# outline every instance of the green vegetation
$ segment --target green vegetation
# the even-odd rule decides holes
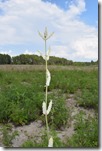
[[[0,64],[11,64],[11,57],[7,54],[0,54]]]
[[[96,116],[92,118],[93,117],[88,117],[88,119],[85,119],[84,117],[84,113],[80,112],[77,116],[76,114],[76,121],[77,121],[75,125],[75,131],[74,135],[70,138],[68,139],[67,143],[67,147],[77,147],[94,148],[92,147],[97,148],[99,146],[98,139],[98,120],[97,116]]]
[[[40,64],[40,65],[45,63],[42,57],[40,55],[40,57],[36,55],[27,55],[21,54],[21,55],[13,57],[12,59],[13,61],[12,60],[13,64]]]
[[[60,140],[56,137],[54,147],[68,147],[98,147],[98,90],[98,73],[97,68],[88,68],[84,70],[81,68],[73,68],[71,69],[59,67],[53,68],[49,66],[52,77],[51,84],[48,90],[48,104],[51,98],[54,101],[53,106],[48,118],[49,124],[52,129],[60,130],[62,126],[65,127],[70,119],[70,109],[66,105],[66,101],[70,94],[74,94],[76,100],[78,105],[84,108],[90,109],[94,110],[95,114],[93,118],[92,117],[84,118],[82,113],[79,113],[76,118],[75,132],[71,138],[68,138],[67,144],[60,144]],[[30,70],[30,65],[28,70],[21,70],[22,66],[19,66],[19,70],[18,68],[14,70],[12,68],[5,70],[0,70],[0,123],[5,124],[10,122],[17,126],[18,125],[23,125],[28,124],[32,121],[39,119],[43,121],[43,124],[45,124],[45,119],[42,113],[42,103],[45,97],[45,86],[44,88],[45,80],[45,69],[42,65],[39,70],[37,67]],[[43,147],[47,143],[45,138],[41,144],[37,144],[37,142],[30,140],[23,144],[24,147]],[[4,131],[4,137],[6,134],[6,128]],[[7,142],[11,142],[11,138],[10,141],[8,139]],[[4,140],[5,143],[6,136]]]
[[[10,55],[6,54],[0,54],[0,64],[22,64],[26,65],[28,64],[33,65],[31,64],[38,65],[44,65],[45,63],[42,57],[43,56],[33,55],[35,54],[31,55],[27,54],[22,54],[18,56],[11,57]],[[67,65],[82,66],[97,65],[98,65],[98,61],[84,62],[73,62],[72,60],[68,60],[64,58],[54,57],[56,56],[50,56],[50,60],[48,61],[48,65]]]
[[[43,71],[36,71],[38,72],[32,71],[29,72],[25,71],[20,72],[14,71],[15,72],[9,71],[10,72],[2,71],[0,75],[1,75],[1,84],[0,103],[0,122],[4,122],[3,123],[12,121],[15,125],[21,125],[28,124],[28,123],[37,119],[41,116],[44,118],[42,114],[42,103],[45,97],[44,95],[45,87],[43,86],[45,82],[45,75]],[[59,127],[59,125],[63,125],[65,124],[69,114],[65,108],[65,98],[58,94],[57,98],[55,93],[54,92],[50,94],[48,100],[52,99],[56,101],[55,102],[54,108],[52,112],[53,112],[53,116],[57,117],[57,118],[54,123],[55,127]],[[63,115],[62,116],[60,112],[57,113],[58,110],[63,111]],[[49,119],[51,122],[51,117],[52,115],[50,113]],[[54,89],[52,87],[52,90],[48,90],[51,91]]]

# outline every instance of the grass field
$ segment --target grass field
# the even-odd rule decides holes
[[[61,141],[55,134],[55,140],[54,147],[93,147],[95,148],[99,146],[98,139],[98,66],[86,66],[82,67],[72,66],[48,66],[52,77],[51,84],[48,90],[48,101],[53,100],[53,108],[48,118],[51,130],[61,130],[62,126],[64,129],[70,125],[71,121],[75,120],[74,125],[74,134],[70,137],[66,138],[65,142]],[[21,126],[29,124],[34,121],[40,119],[45,126],[45,120],[42,114],[42,103],[45,98],[45,70],[44,66],[34,65],[0,65],[0,120],[1,130],[4,136],[0,139],[4,142],[4,146],[10,146],[11,141],[3,138],[7,137],[7,125],[12,122],[14,126]],[[40,143],[41,144],[32,141],[32,139],[25,142],[22,146],[25,147],[42,147],[46,146],[46,138]],[[82,108],[84,112],[72,113],[76,115],[71,117],[73,108],[72,108],[67,104],[71,94],[72,95],[75,102],[75,108],[78,109]],[[94,112],[93,116],[89,116],[85,118],[87,114],[84,110],[88,112],[89,110]]]

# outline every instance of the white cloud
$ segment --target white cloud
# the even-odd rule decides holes
[[[0,54],[8,54],[12,56],[12,50],[5,51],[4,49],[4,51],[0,50]]]
[[[34,52],[30,50],[26,50],[25,49],[24,54],[30,54],[30,55],[34,54]]]
[[[79,15],[86,10],[85,7],[85,1],[83,0],[75,0],[73,1],[72,2],[72,3],[69,7],[68,13],[72,19],[72,17],[76,17],[76,15]],[[75,4],[75,2],[76,2],[76,3]]]
[[[55,45],[51,47],[51,54],[52,56],[65,57],[66,59],[66,56],[69,60],[70,58],[69,53],[71,52],[68,51],[68,47],[63,45]]]
[[[75,52],[74,57],[79,57],[87,59],[87,58],[91,60],[92,59],[97,60],[98,56],[98,54],[96,50],[97,46],[98,41],[97,43],[97,37],[87,37],[85,38],[80,39],[74,43],[73,48],[75,48],[76,51]]]
[[[0,16],[0,45],[17,44],[15,45],[20,44],[24,45],[28,43],[29,44],[34,44],[35,49],[33,50],[38,50],[43,46],[43,42],[39,36],[38,35],[37,30],[43,31],[46,25],[51,33],[53,30],[55,33],[53,37],[49,40],[48,45],[51,44],[52,48],[53,48],[51,56],[52,55],[54,55],[62,57],[66,57],[71,60],[84,60],[86,59],[97,60],[98,50],[97,33],[97,29],[82,22],[79,16],[86,10],[85,4],[85,0],[73,0],[69,7],[67,11],[65,11],[61,9],[54,4],[51,4],[51,2],[46,3],[40,0],[10,0],[4,3],[0,2],[0,7],[3,11],[3,15]],[[26,51],[22,53],[28,53],[30,54],[35,53],[30,50],[26,50]]]

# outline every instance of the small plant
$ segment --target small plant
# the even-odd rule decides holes
[[[54,34],[52,33],[49,35],[48,36],[47,28],[45,28],[45,31],[43,36],[40,32],[38,32],[41,38],[44,40],[45,44],[45,55],[41,55],[43,54],[39,51],[40,55],[42,56],[45,61],[46,76],[46,83],[45,87],[46,89],[45,96],[45,100],[42,105],[43,114],[45,115],[46,126],[47,132],[47,137],[49,142],[48,143],[48,147],[53,147],[53,137],[49,135],[51,134],[48,133],[50,133],[48,124],[48,120],[47,116],[50,112],[52,107],[52,100],[50,100],[49,105],[49,107],[48,104],[48,88],[50,84],[51,76],[51,75],[48,69],[48,63],[50,51],[50,48],[47,52],[46,44],[47,40]],[[48,106],[48,108],[46,107]]]

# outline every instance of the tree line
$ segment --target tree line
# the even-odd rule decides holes
[[[43,56],[33,55],[35,54],[31,55],[27,54],[23,54],[16,56],[11,57],[10,55],[6,54],[0,54],[0,64],[26,64],[24,65],[29,64],[33,65],[31,64],[38,65],[44,65],[45,63],[42,57]],[[98,64],[98,61],[94,62],[95,61],[87,62],[73,62],[72,60],[68,60],[64,58],[54,57],[56,56],[50,56],[50,58],[48,62],[49,65],[94,65]]]
[[[0,64],[11,64],[12,60],[11,62],[12,59],[10,58],[12,57],[7,54],[0,54]]]

